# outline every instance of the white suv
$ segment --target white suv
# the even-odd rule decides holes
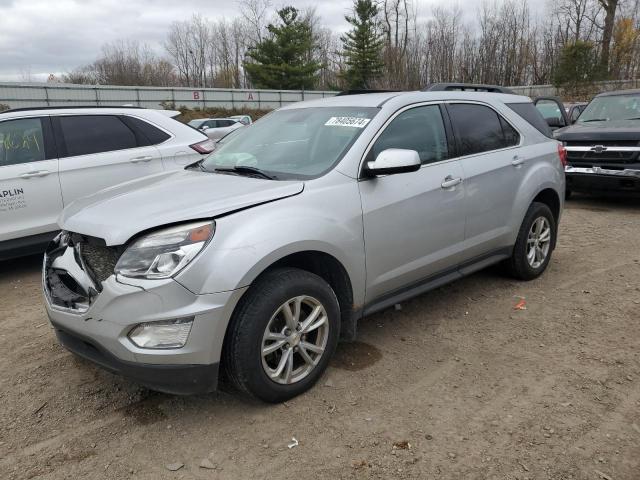
[[[76,199],[114,185],[141,177],[170,170],[175,170],[202,159],[213,150],[215,144],[203,134],[174,119],[180,112],[121,107],[114,107],[18,109],[0,113],[0,260],[44,250],[45,246],[58,230],[56,220],[62,209]]]

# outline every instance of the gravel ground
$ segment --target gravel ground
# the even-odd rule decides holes
[[[363,478],[468,479],[640,479],[640,202],[578,199],[566,204],[558,247],[544,277],[526,284],[513,281],[490,269],[373,316],[362,323],[356,344],[343,344],[325,377],[308,393],[282,405],[263,405],[226,392],[185,398],[154,393],[79,360],[58,346],[47,322],[40,292],[39,257],[0,263],[0,479],[124,478],[159,479]],[[522,296],[527,310],[513,309]],[[288,449],[294,436],[299,445]]]

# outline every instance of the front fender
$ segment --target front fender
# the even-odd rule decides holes
[[[258,206],[216,219],[216,231],[212,241],[192,264],[177,276],[176,280],[195,293],[214,293],[246,287],[271,265],[288,255],[306,251],[317,251],[333,256],[343,265],[351,280],[355,303],[363,303],[365,286],[365,257],[360,199],[356,181],[336,173],[339,178],[319,185],[308,185],[302,194]]]

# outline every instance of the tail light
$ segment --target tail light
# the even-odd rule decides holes
[[[563,167],[566,167],[568,164],[567,155],[567,151],[564,145],[560,143],[558,145],[558,153],[560,161]]]
[[[190,144],[190,148],[201,154],[209,154],[215,150],[216,146],[215,141],[208,139],[191,145]]]

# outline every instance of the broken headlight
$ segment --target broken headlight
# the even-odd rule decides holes
[[[214,233],[215,225],[214,221],[189,223],[156,231],[143,236],[130,245],[118,261],[115,268],[115,273],[128,277],[152,279],[164,279],[173,276],[190,263],[197,254],[207,245]]]

